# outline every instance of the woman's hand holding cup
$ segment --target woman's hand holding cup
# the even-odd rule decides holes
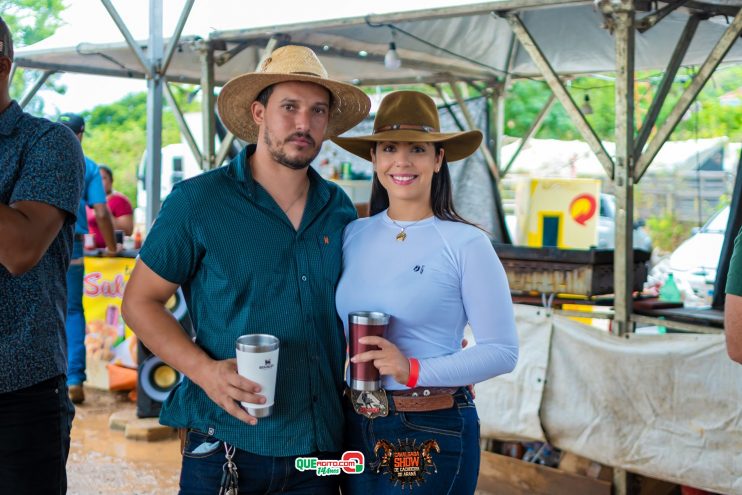
[[[358,363],[373,361],[374,366],[378,369],[380,374],[392,376],[398,383],[403,384],[407,383],[410,374],[409,361],[402,353],[397,346],[388,340],[382,337],[372,336],[367,336],[359,339],[359,343],[366,345],[374,345],[380,348],[377,350],[372,350],[363,352],[351,358],[351,362]]]

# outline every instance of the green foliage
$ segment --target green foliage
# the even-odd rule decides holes
[[[691,139],[695,137],[704,138],[719,136],[729,136],[732,141],[742,141],[742,94],[738,94],[739,100],[736,106],[723,103],[720,97],[740,88],[739,82],[742,78],[742,67],[727,67],[717,71],[701,93],[695,105],[690,108],[694,111],[688,115],[688,118],[680,122],[673,135],[673,139]],[[670,113],[668,108],[664,113]]]
[[[60,16],[65,7],[63,0],[0,0],[0,10],[3,18],[11,29],[15,46],[25,46],[42,40],[52,35],[62,23]]]
[[[725,207],[731,205],[731,196],[728,194],[722,194],[719,198],[717,206],[715,210],[716,211],[720,210]]]
[[[649,232],[651,238],[654,246],[664,252],[672,252],[685,240],[690,237],[691,230],[694,225],[692,222],[682,222],[677,219],[673,213],[666,213],[660,216],[649,217],[646,223],[646,227]]]
[[[65,7],[63,0],[0,0],[0,14],[8,25],[13,36],[14,47],[17,48],[35,43],[51,36],[62,23],[60,16]],[[26,71],[19,68],[16,72],[10,90],[11,98],[20,99],[24,92],[25,88],[29,87],[38,76],[32,71]],[[35,98],[25,110],[39,114],[43,112],[43,103],[41,99]],[[53,76],[47,80],[46,85],[53,88],[60,93],[64,93],[65,88],[56,84],[57,77]]]
[[[146,147],[146,106],[147,96],[145,92],[128,94],[116,103],[96,106],[92,111],[82,114],[86,121],[86,133],[83,144],[86,155],[98,163],[108,165],[114,171],[114,188],[127,196],[135,205],[136,199],[137,177],[138,169]],[[163,111],[162,146],[180,142],[180,135],[175,118],[171,112]],[[199,110],[199,102],[188,103],[187,96],[193,88],[188,86],[172,86],[175,98],[183,112]]]
[[[731,66],[718,69],[701,92],[685,119],[680,122],[671,136],[672,140],[728,136],[733,141],[742,141],[742,92],[736,105],[719,99],[723,95],[739,90],[739,82],[742,78],[742,67]],[[594,112],[586,117],[600,139],[613,141],[615,125],[614,98],[615,86],[610,77],[580,77],[568,82],[567,87],[577,106],[583,106],[585,94],[589,97]],[[506,134],[519,137],[525,134],[552,92],[543,81],[521,80],[513,84],[507,96],[505,114]],[[559,102],[555,102],[536,137],[558,139],[582,139]],[[640,127],[651,105],[652,100],[662,78],[662,73],[641,73],[636,74],[635,97],[636,126]],[[688,68],[677,75],[654,129],[664,122],[694,75],[694,69]]]

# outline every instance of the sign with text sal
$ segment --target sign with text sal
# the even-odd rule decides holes
[[[551,246],[568,249],[587,249],[597,244],[600,193],[601,183],[596,179],[526,178],[517,183],[516,196],[516,209],[519,244],[534,247]]]
[[[113,363],[133,368],[137,367],[136,350],[136,338],[131,329],[126,326],[120,311],[125,286],[135,263],[135,259],[127,258],[109,258],[85,257],[85,274],[83,286],[83,304],[86,320],[86,334],[85,343],[88,368],[95,368],[96,364],[105,363]]]

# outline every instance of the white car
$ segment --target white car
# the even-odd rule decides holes
[[[659,263],[652,271],[650,277],[663,281],[667,273],[672,272],[679,288],[686,293],[686,297],[690,294],[708,301],[713,294],[713,289],[716,278],[716,274],[731,207],[727,206],[716,213],[699,229],[690,238],[685,241],[666,259]]]

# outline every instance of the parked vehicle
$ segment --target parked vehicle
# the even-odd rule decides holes
[[[615,244],[615,196],[603,192],[600,196],[600,208],[598,224],[598,243],[597,247],[601,249],[613,249]],[[652,241],[648,233],[644,227],[645,223],[641,220],[634,223],[633,236],[633,245],[634,249],[640,249],[652,253]]]
[[[179,181],[196,176],[202,172],[200,167],[187,145],[180,143],[167,145],[162,148],[162,154],[161,169],[162,167],[160,198],[163,202],[174,185]],[[147,200],[147,193],[145,180],[146,166],[146,155],[143,155],[138,171],[137,194],[137,207],[135,211],[135,225],[144,225]]]
[[[708,301],[713,294],[713,288],[716,278],[718,265],[728,221],[730,210],[728,205],[716,213],[699,229],[695,229],[695,233],[675,250],[666,261],[658,264],[658,270],[665,273],[674,273],[674,277],[681,289],[685,288],[687,295],[691,290],[693,295]]]

